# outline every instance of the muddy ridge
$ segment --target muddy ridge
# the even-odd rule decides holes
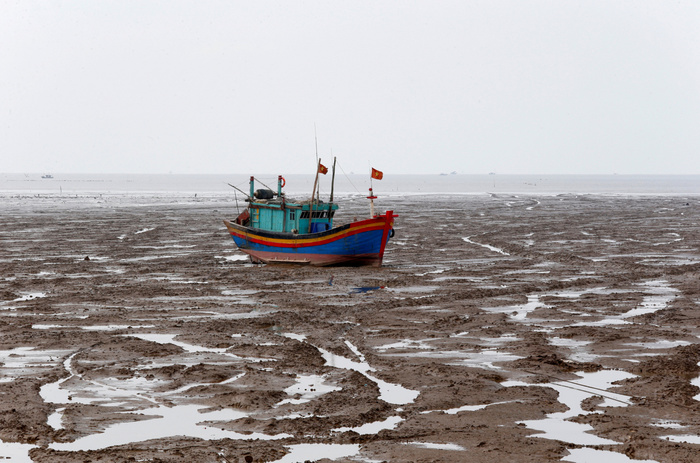
[[[252,264],[235,247],[221,221],[236,215],[233,202],[222,197],[92,196],[5,196],[1,204],[0,262],[0,456],[15,462],[125,462],[129,461],[264,462],[323,461],[372,462],[482,462],[607,461],[697,462],[700,449],[700,207],[697,197],[564,195],[531,197],[503,195],[380,198],[376,205],[400,214],[382,268],[323,268]],[[368,214],[366,199],[353,197],[341,205],[337,221]]]

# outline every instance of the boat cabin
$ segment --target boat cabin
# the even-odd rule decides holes
[[[253,177],[250,179],[250,193],[248,209],[236,219],[236,223],[248,227],[267,231],[297,234],[316,233],[330,230],[333,226],[333,219],[335,212],[338,208],[337,204],[320,201],[288,202],[281,190],[284,180],[280,177],[278,181],[278,189],[277,194],[269,189],[263,189],[255,190]]]

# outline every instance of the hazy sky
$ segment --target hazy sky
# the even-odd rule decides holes
[[[318,136],[318,153],[325,161],[336,155],[344,171],[363,172],[373,166],[387,173],[537,173],[700,174],[700,0],[601,0],[313,1],[105,0],[65,1],[0,0],[0,172],[151,173],[313,173],[315,158],[314,125]]]

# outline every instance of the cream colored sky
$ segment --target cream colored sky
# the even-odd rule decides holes
[[[347,170],[364,171],[371,165],[396,173],[619,173],[700,174],[700,1],[633,1],[290,1],[2,1],[0,10],[0,172],[153,173],[232,173],[271,172],[306,173],[313,171],[316,129],[320,157],[338,156]]]

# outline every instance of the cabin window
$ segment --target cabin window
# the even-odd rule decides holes
[[[313,216],[311,217],[316,219],[316,218],[320,219],[329,217],[328,211],[326,210],[322,210],[320,211],[313,211]],[[309,211],[303,211],[301,215],[301,219],[308,219],[309,217]]]
[[[289,219],[292,220],[296,220],[296,211],[292,210],[289,213]]]

